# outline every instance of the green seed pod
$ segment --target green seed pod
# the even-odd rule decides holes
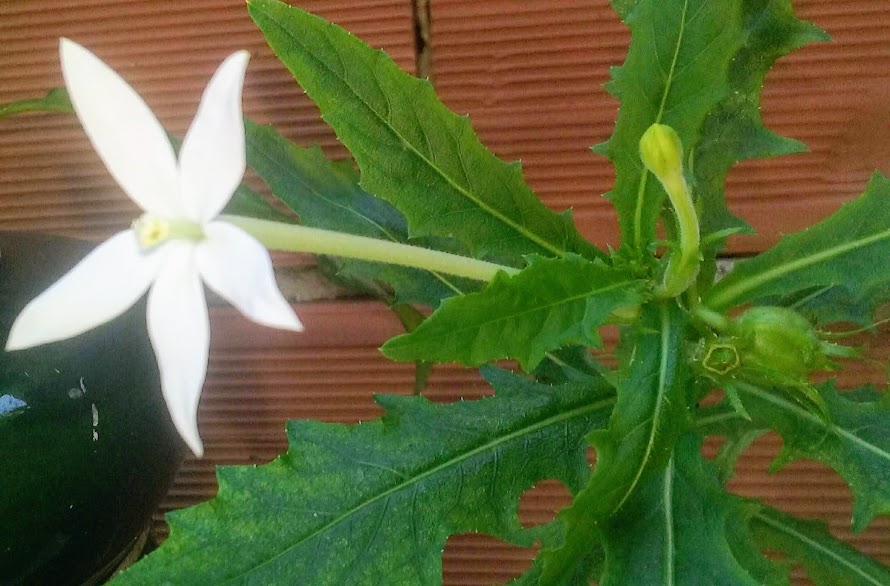
[[[748,310],[733,321],[726,320],[723,316],[706,311],[698,311],[698,318],[719,333],[706,336],[699,343],[692,358],[700,373],[726,389],[728,400],[742,417],[750,418],[734,386],[737,381],[746,381],[782,394],[794,400],[826,421],[830,421],[830,412],[819,392],[807,379],[813,371],[835,367],[829,356],[847,357],[856,354],[854,349],[832,345],[821,340],[810,322],[793,310],[779,307],[756,307]]]
[[[815,370],[830,367],[830,363],[822,351],[822,344],[811,324],[804,317],[790,309],[778,307],[755,307],[747,310],[732,323],[733,336],[737,339],[740,362],[746,368],[781,373],[795,380],[805,381],[810,373]]]

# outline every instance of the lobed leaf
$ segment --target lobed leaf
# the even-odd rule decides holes
[[[644,285],[625,271],[609,267],[598,261],[590,261],[576,255],[558,259],[530,257],[528,267],[512,277],[501,273],[481,292],[447,300],[413,332],[392,339],[382,347],[383,354],[394,360],[423,360],[437,362],[460,362],[467,365],[477,365],[503,358],[517,359],[525,371],[530,371],[551,351],[572,344],[594,346],[600,343],[597,328],[606,323],[615,309],[641,303]]]
[[[881,270],[890,254],[890,179],[876,172],[861,196],[845,205],[831,217],[799,233],[783,238],[776,246],[752,259],[739,262],[732,272],[705,294],[703,302],[714,310],[723,311],[741,304],[767,297],[787,295],[819,287],[832,292],[835,302],[830,314],[835,320],[842,317],[843,304],[837,302],[843,299],[850,301],[849,320],[861,319],[862,311],[856,307],[865,302],[872,308],[881,300],[869,297],[876,293],[890,293],[890,273]],[[822,315],[817,305],[811,305],[815,316]]]
[[[696,144],[706,117],[733,91],[728,79],[731,61],[743,46],[746,33],[742,16],[742,0],[639,0],[635,2],[623,2],[616,7],[633,34],[625,64],[612,69],[612,80],[606,88],[622,101],[613,136],[595,149],[612,160],[616,171],[616,184],[607,196],[612,200],[618,212],[622,237],[622,248],[637,256],[645,254],[653,241],[665,194],[659,182],[650,177],[639,159],[639,139],[652,123],[668,124],[675,129],[687,150]]]
[[[744,522],[749,512],[742,499],[725,493],[713,468],[702,456],[700,439],[691,433],[679,441],[665,468],[648,471],[625,505],[617,514],[603,522],[600,527],[606,552],[605,570],[599,582],[601,586],[614,586],[628,584],[653,584],[695,586],[710,586],[714,584],[756,585],[788,583],[786,576],[757,553],[755,559],[740,561],[736,556],[741,552],[752,556],[752,551],[732,547],[733,535]],[[748,572],[746,565],[759,568],[757,578]]]
[[[607,429],[591,433],[590,440],[598,452],[594,475],[569,507],[560,512],[559,517],[565,528],[564,540],[560,546],[542,550],[544,568],[541,585],[563,585],[588,564],[588,557],[597,545],[597,526],[627,505],[651,470],[654,474],[664,469],[674,444],[687,427],[686,389],[687,377],[684,349],[685,319],[679,308],[672,304],[645,306],[639,325],[623,331],[620,351],[623,357],[617,381],[617,401]]]
[[[742,2],[743,43],[728,65],[727,76],[730,92],[705,118],[698,141],[691,156],[694,191],[699,205],[702,237],[707,237],[727,230],[750,231],[747,223],[732,215],[726,207],[724,191],[726,175],[732,166],[742,160],[791,154],[806,151],[806,146],[801,142],[780,136],[764,127],[760,110],[760,97],[766,74],[777,59],[811,42],[829,40],[828,36],[815,26],[795,18],[790,0],[771,1],[763,0]],[[718,238],[703,251],[706,257],[704,266],[711,267],[714,259],[727,238]],[[712,271],[702,271],[702,279],[713,278]]]
[[[804,406],[781,394],[743,382],[737,382],[736,386],[746,409],[752,418],[751,426],[761,428],[767,427],[778,431],[784,439],[783,449],[773,467],[777,467],[797,458],[806,458],[823,462],[841,475],[854,493],[853,531],[862,531],[876,514],[890,512],[890,403],[880,397],[862,401],[860,396],[848,393],[839,394],[832,383],[821,384],[817,389],[831,415],[831,421],[827,421]]]
[[[405,74],[384,52],[374,50],[340,27],[277,0],[249,0],[248,11],[274,51],[322,111],[324,117],[356,159],[362,173],[362,186],[391,203],[407,217],[410,237],[437,236],[457,238],[477,256],[505,258],[520,264],[522,255],[536,253],[554,257],[574,253],[593,258],[605,256],[581,237],[574,227],[570,214],[557,215],[544,206],[522,180],[520,168],[500,161],[479,142],[466,118],[456,116],[438,100],[430,83]]]
[[[156,551],[112,581],[115,586],[134,584],[307,584],[318,585],[441,584],[441,554],[449,534],[481,531],[528,547],[538,533],[522,529],[517,514],[519,496],[540,479],[555,478],[577,491],[588,477],[585,434],[604,425],[615,402],[608,384],[544,386],[502,370],[488,369],[484,373],[497,391],[495,397],[446,405],[433,404],[421,397],[377,396],[377,401],[387,412],[381,420],[355,425],[339,425],[297,420],[288,424],[289,452],[264,467],[242,466],[219,468],[219,496],[207,503],[168,515],[171,537]]]
[[[779,551],[804,567],[815,586],[884,586],[890,583],[890,568],[863,554],[830,534],[824,522],[804,521],[764,505],[750,520],[752,535],[762,549],[773,551]]]

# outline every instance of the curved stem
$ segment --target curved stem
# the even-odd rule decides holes
[[[656,295],[661,298],[667,298],[677,296],[688,288],[698,274],[700,259],[700,231],[698,217],[688,188],[682,174],[678,173],[672,176],[662,179],[662,183],[668,195],[677,217],[679,236],[679,250],[672,252],[662,283],[655,291]]]
[[[267,248],[281,251],[302,252],[352,258],[361,260],[394,264],[444,273],[481,281],[490,281],[500,271],[512,275],[520,272],[514,268],[444,252],[395,242],[359,236],[333,231],[239,216],[223,215],[218,218],[244,230],[256,238]]]
[[[697,276],[701,257],[700,250],[700,230],[697,212],[684,176],[683,167],[683,149],[681,140],[674,129],[667,125],[655,123],[646,130],[640,139],[640,157],[647,170],[657,177],[666,192],[674,210],[677,219],[679,242],[679,249],[671,252],[662,282],[655,290],[656,296],[663,299],[678,296],[689,288]]]

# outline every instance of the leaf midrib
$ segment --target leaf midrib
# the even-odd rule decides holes
[[[822,418],[781,398],[759,388],[742,382],[736,382],[738,389],[758,397],[763,400],[793,412],[798,416],[818,425],[826,428],[826,431],[853,443],[857,444],[864,449],[887,461],[890,466],[890,454],[876,446],[851,433],[844,428],[834,425],[828,426]]]
[[[488,205],[460,186],[447,174],[426,157],[408,140],[380,114],[366,102],[362,96],[355,92],[345,78],[329,67],[322,59],[318,57],[305,45],[301,43],[275,18],[267,12],[262,12],[287,38],[291,39],[295,46],[302,47],[304,54],[310,57],[341,82],[358,101],[366,107],[381,124],[427,166],[433,170],[464,198],[472,202],[484,211],[522,236],[558,257],[566,256],[566,250],[554,245],[533,233]]]
[[[665,586],[673,586],[675,582],[674,555],[675,555],[673,516],[673,491],[674,457],[673,453],[664,472],[664,484],[662,493],[665,527],[665,542],[664,546],[665,564],[663,576]]]
[[[670,349],[670,330],[671,326],[669,313],[666,307],[660,307],[661,315],[661,338],[658,383],[655,408],[652,416],[649,420],[651,424],[649,435],[643,455],[640,459],[634,478],[628,486],[623,497],[613,511],[619,511],[634,491],[648,465],[655,443],[655,439],[659,425],[661,411],[665,401],[668,364],[668,357]]]
[[[429,469],[363,501],[289,546],[284,550],[228,579],[224,584],[238,583],[243,578],[283,557],[291,551],[345,521],[363,509],[383,499],[387,498],[442,471],[487,451],[495,449],[499,446],[552,425],[559,424],[583,416],[614,404],[616,400],[614,396],[587,405],[563,412],[494,439]]]
[[[680,19],[680,27],[678,32],[678,36],[660,103],[658,111],[655,118],[654,123],[660,123],[662,119],[667,101],[674,78],[674,74],[679,56],[680,48],[683,43],[688,6],[688,0],[684,0],[683,10]],[[643,168],[638,188],[636,205],[634,213],[634,229],[635,246],[638,251],[642,250],[642,218],[643,204],[649,173],[647,169]]]
[[[706,302],[708,306],[717,309],[725,309],[738,302],[747,292],[764,284],[823,261],[842,255],[859,248],[863,248],[890,237],[890,229],[872,235],[829,248],[815,254],[784,263],[750,277],[730,286],[724,288]]]
[[[836,553],[812,539],[789,526],[773,519],[761,513],[757,513],[752,516],[761,522],[802,542],[820,555],[828,556],[849,570],[857,574],[875,586],[884,586],[883,582],[879,581],[874,577]]]
[[[464,327],[450,328],[447,331],[440,334],[423,334],[433,341],[444,337],[448,337],[452,334],[478,330],[499,322],[514,320],[536,312],[547,311],[559,306],[601,295],[628,285],[635,282],[629,279],[608,286],[590,290],[585,292],[558,300],[551,303],[539,305],[525,310],[499,316],[485,321],[473,323]],[[398,347],[396,344],[392,347]]]

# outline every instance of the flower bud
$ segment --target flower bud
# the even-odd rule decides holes
[[[669,126],[661,124],[652,124],[640,139],[640,156],[646,168],[656,176],[667,194],[676,215],[678,230],[678,246],[676,251],[671,254],[661,284],[655,288],[655,295],[660,298],[668,298],[677,296],[687,289],[695,280],[698,273],[701,257],[699,249],[700,239],[698,218],[694,203],[683,173],[683,152],[681,140],[675,131]]]
[[[640,156],[647,169],[651,172],[664,184],[672,183],[683,177],[683,150],[681,141],[675,130],[668,125],[658,124],[652,124],[641,137],[639,145]]]

